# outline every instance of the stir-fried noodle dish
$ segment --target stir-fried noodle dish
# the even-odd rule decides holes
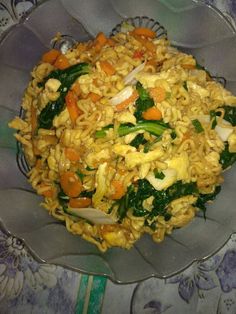
[[[171,46],[166,38],[157,38],[155,33],[150,29],[140,27],[116,34],[109,38],[99,32],[94,40],[78,43],[64,54],[55,49],[46,52],[32,72],[32,78],[22,99],[23,117],[17,117],[8,125],[17,130],[15,137],[21,144],[30,169],[28,176],[29,181],[38,194],[44,197],[43,204],[50,214],[64,222],[68,230],[95,244],[102,251],[115,246],[129,249],[145,233],[150,234],[155,242],[159,242],[174,229],[182,227],[189,223],[197,213],[205,215],[206,203],[214,199],[220,189],[223,179],[222,172],[231,166],[236,159],[236,98],[190,55],[184,53]]]

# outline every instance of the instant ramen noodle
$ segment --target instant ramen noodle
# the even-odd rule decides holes
[[[129,249],[145,233],[150,234],[155,242],[159,242],[174,229],[182,227],[189,223],[199,211],[205,216],[207,202],[213,200],[219,191],[223,180],[222,174],[223,170],[230,167],[236,159],[236,98],[209,74],[192,56],[179,51],[171,46],[166,38],[157,38],[152,30],[144,28],[135,28],[126,33],[118,33],[109,39],[101,32],[93,41],[78,43],[64,54],[55,49],[46,52],[37,66],[33,69],[32,78],[25,92],[22,103],[24,118],[17,117],[9,123],[10,127],[17,129],[16,138],[23,146],[24,154],[30,167],[28,175],[29,181],[38,194],[44,197],[43,205],[51,215],[64,222],[68,231],[79,235],[84,239],[93,243],[102,251],[115,246]]]

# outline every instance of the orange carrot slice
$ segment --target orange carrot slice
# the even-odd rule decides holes
[[[146,120],[161,120],[162,116],[162,115],[161,111],[157,108],[156,107],[152,107],[148,109],[144,112],[143,111],[142,117]]]
[[[62,69],[62,70],[67,68],[70,67],[70,64],[66,56],[62,54],[60,55],[59,55],[54,64],[54,66],[58,69]]]
[[[95,40],[96,43],[98,43],[103,46],[107,42],[107,38],[103,32],[99,32],[96,37]]]
[[[133,34],[146,37],[151,38],[152,38],[152,39],[156,37],[156,33],[149,28],[142,27],[139,27],[135,28],[132,32]]]
[[[93,92],[90,92],[87,96],[87,98],[90,98],[94,103],[101,99],[101,95],[97,94]]]
[[[150,95],[154,100],[154,101],[158,102],[162,102],[166,97],[166,93],[165,89],[159,86],[158,87],[152,88],[149,90]]]
[[[131,96],[126,99],[118,104],[116,105],[116,109],[117,111],[121,111],[125,109],[132,103],[136,101],[136,100],[139,96],[137,91],[135,89]]]
[[[78,197],[81,192],[83,187],[80,179],[77,174],[71,171],[65,171],[60,177],[60,183],[62,188],[66,195],[67,195],[70,197]]]
[[[85,197],[82,197],[78,198],[70,198],[69,202],[69,206],[73,208],[84,208],[90,206],[92,202],[90,198]]]
[[[52,49],[42,55],[42,58],[41,58],[43,62],[47,63],[54,64],[54,63],[56,60],[61,54],[61,52],[55,49]]]
[[[140,36],[133,34],[133,37],[142,44],[143,47],[152,54],[154,54],[156,50],[156,47],[154,43],[153,42],[143,38]]]
[[[134,51],[133,58],[137,59],[141,59],[143,57],[144,53],[144,51],[138,49]]]
[[[111,198],[115,200],[120,199],[123,195],[124,197],[125,191],[124,187],[122,183],[123,182],[121,182],[117,180],[113,180],[111,183],[113,188],[114,188],[114,192],[111,197]]]
[[[100,61],[100,64],[101,68],[106,74],[110,76],[115,74],[116,71],[114,67],[107,61]]]
[[[44,188],[46,189],[42,191],[41,194],[42,195],[45,197],[50,198],[52,198],[56,196],[56,189],[55,187],[48,184],[41,183],[40,186],[40,188]]]
[[[69,112],[70,118],[73,125],[75,125],[77,119],[82,113],[82,111],[78,108],[77,103],[78,98],[77,97],[72,91],[68,91],[68,92],[65,98],[66,105]]]
[[[65,149],[65,154],[66,158],[73,162],[76,162],[80,160],[80,154],[77,150],[73,148],[68,147],[66,148]]]
[[[71,88],[71,89],[75,94],[76,96],[80,96],[81,95],[81,91],[80,86],[78,82],[77,82],[73,84]]]

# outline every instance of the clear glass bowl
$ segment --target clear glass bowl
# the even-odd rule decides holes
[[[167,29],[169,38],[174,45],[196,57],[199,63],[206,67],[215,76],[220,76],[226,78],[226,87],[236,94],[236,30],[218,10],[199,1],[149,0],[144,1],[130,0],[92,0],[88,1],[78,0],[49,0],[42,2],[22,20],[1,36],[0,47],[0,157],[0,205],[1,228],[24,240],[28,248],[38,261],[59,264],[85,273],[105,275],[117,282],[125,283],[139,281],[152,276],[167,277],[187,267],[192,263],[208,257],[219,249],[236,229],[235,203],[236,167],[225,173],[225,180],[222,191],[213,204],[208,206],[207,219],[197,216],[188,226],[175,231],[160,244],[155,244],[149,236],[143,236],[129,252],[115,247],[104,254],[98,251],[95,246],[67,232],[65,226],[48,215],[47,211],[40,207],[40,197],[35,194],[19,169],[16,158],[17,148],[12,131],[7,126],[7,122],[19,113],[22,94],[30,78],[30,72],[44,51],[50,47],[50,41],[57,32],[70,36],[82,42],[92,37],[100,30],[108,34],[123,18],[138,16],[148,16],[161,24]]]

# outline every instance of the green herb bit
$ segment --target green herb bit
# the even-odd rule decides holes
[[[162,134],[168,127],[168,126],[161,122],[155,121],[157,122],[149,121],[141,121],[136,124],[137,125],[127,124],[123,124],[118,128],[118,132],[119,136],[124,136],[131,133],[141,130],[148,132],[153,135],[158,136],[162,135]]]
[[[211,129],[215,129],[215,128],[217,124],[217,120],[216,116],[217,118],[217,113],[213,110],[210,111],[211,122],[212,120]]]
[[[102,128],[102,129],[95,132],[95,137],[98,138],[102,138],[106,137],[106,133],[111,127],[112,129],[114,125],[112,124],[110,124],[106,126]]]
[[[226,105],[226,106],[221,107],[223,108],[225,113],[224,114],[224,120],[228,121],[232,126],[236,126],[236,107]]]
[[[121,124],[118,129],[118,135],[120,136],[124,136],[128,134],[136,132],[142,130],[148,132],[154,136],[158,136],[162,135],[165,130],[170,127],[168,125],[162,122],[158,121],[141,121],[134,125],[129,123],[127,124]],[[106,132],[108,129],[113,127],[113,125],[109,125],[105,127],[104,127],[100,130],[95,132],[95,137],[98,138],[103,138],[106,136]]]
[[[177,135],[175,130],[172,130],[171,134],[170,134],[172,139],[175,140],[173,139],[177,138]]]
[[[184,81],[183,84],[184,89],[187,91],[188,91],[187,82],[188,81]]]
[[[203,132],[204,130],[199,120],[198,119],[194,119],[193,121],[192,119],[192,123],[194,127],[196,132],[199,133]]]
[[[136,86],[136,90],[138,91],[139,96],[141,100],[149,99],[150,98],[149,93],[145,90],[140,82],[137,82]]]
[[[162,135],[161,135],[157,137],[156,138],[155,140],[151,142],[147,142],[144,146],[143,152],[146,153],[151,149],[153,145],[160,141],[162,139]]]
[[[199,196],[196,203],[195,202],[195,206],[199,208],[199,209],[203,211],[204,218],[206,219],[206,203],[210,201],[215,199],[217,195],[218,194],[219,194],[221,190],[221,186],[217,186],[216,185],[215,190],[213,193],[205,194],[199,194]]]
[[[92,168],[88,166],[85,168],[87,171],[95,171],[97,169],[93,168]]]
[[[136,90],[138,91],[139,97],[136,101],[135,103],[136,109],[134,115],[138,121],[142,120],[142,114],[148,109],[154,106],[154,102],[152,98],[151,98],[146,90],[145,90],[140,82],[139,81],[136,85]]]
[[[221,152],[220,157],[220,162],[222,166],[222,169],[226,169],[233,165],[236,161],[236,153],[233,153],[229,152],[229,145],[226,141],[224,150]]]
[[[60,94],[59,98],[53,102],[49,102],[39,115],[38,120],[38,128],[50,129],[52,128],[53,120],[56,116],[60,114],[63,109],[65,105],[65,97],[68,91],[77,78],[83,75],[88,73],[90,68],[87,63],[78,63],[64,70],[56,70],[50,73],[44,80],[41,84],[41,86],[44,86],[47,80],[51,78],[58,79],[61,83],[59,90]]]
[[[147,140],[145,139],[143,134],[138,134],[130,143],[130,145],[136,148],[140,147],[139,146],[147,143]]]
[[[165,174],[161,171],[160,173],[156,168],[154,171],[154,174],[155,178],[162,180],[165,178]]]
[[[85,174],[84,174],[79,170],[77,170],[76,173],[80,179],[82,181],[83,181]]]

